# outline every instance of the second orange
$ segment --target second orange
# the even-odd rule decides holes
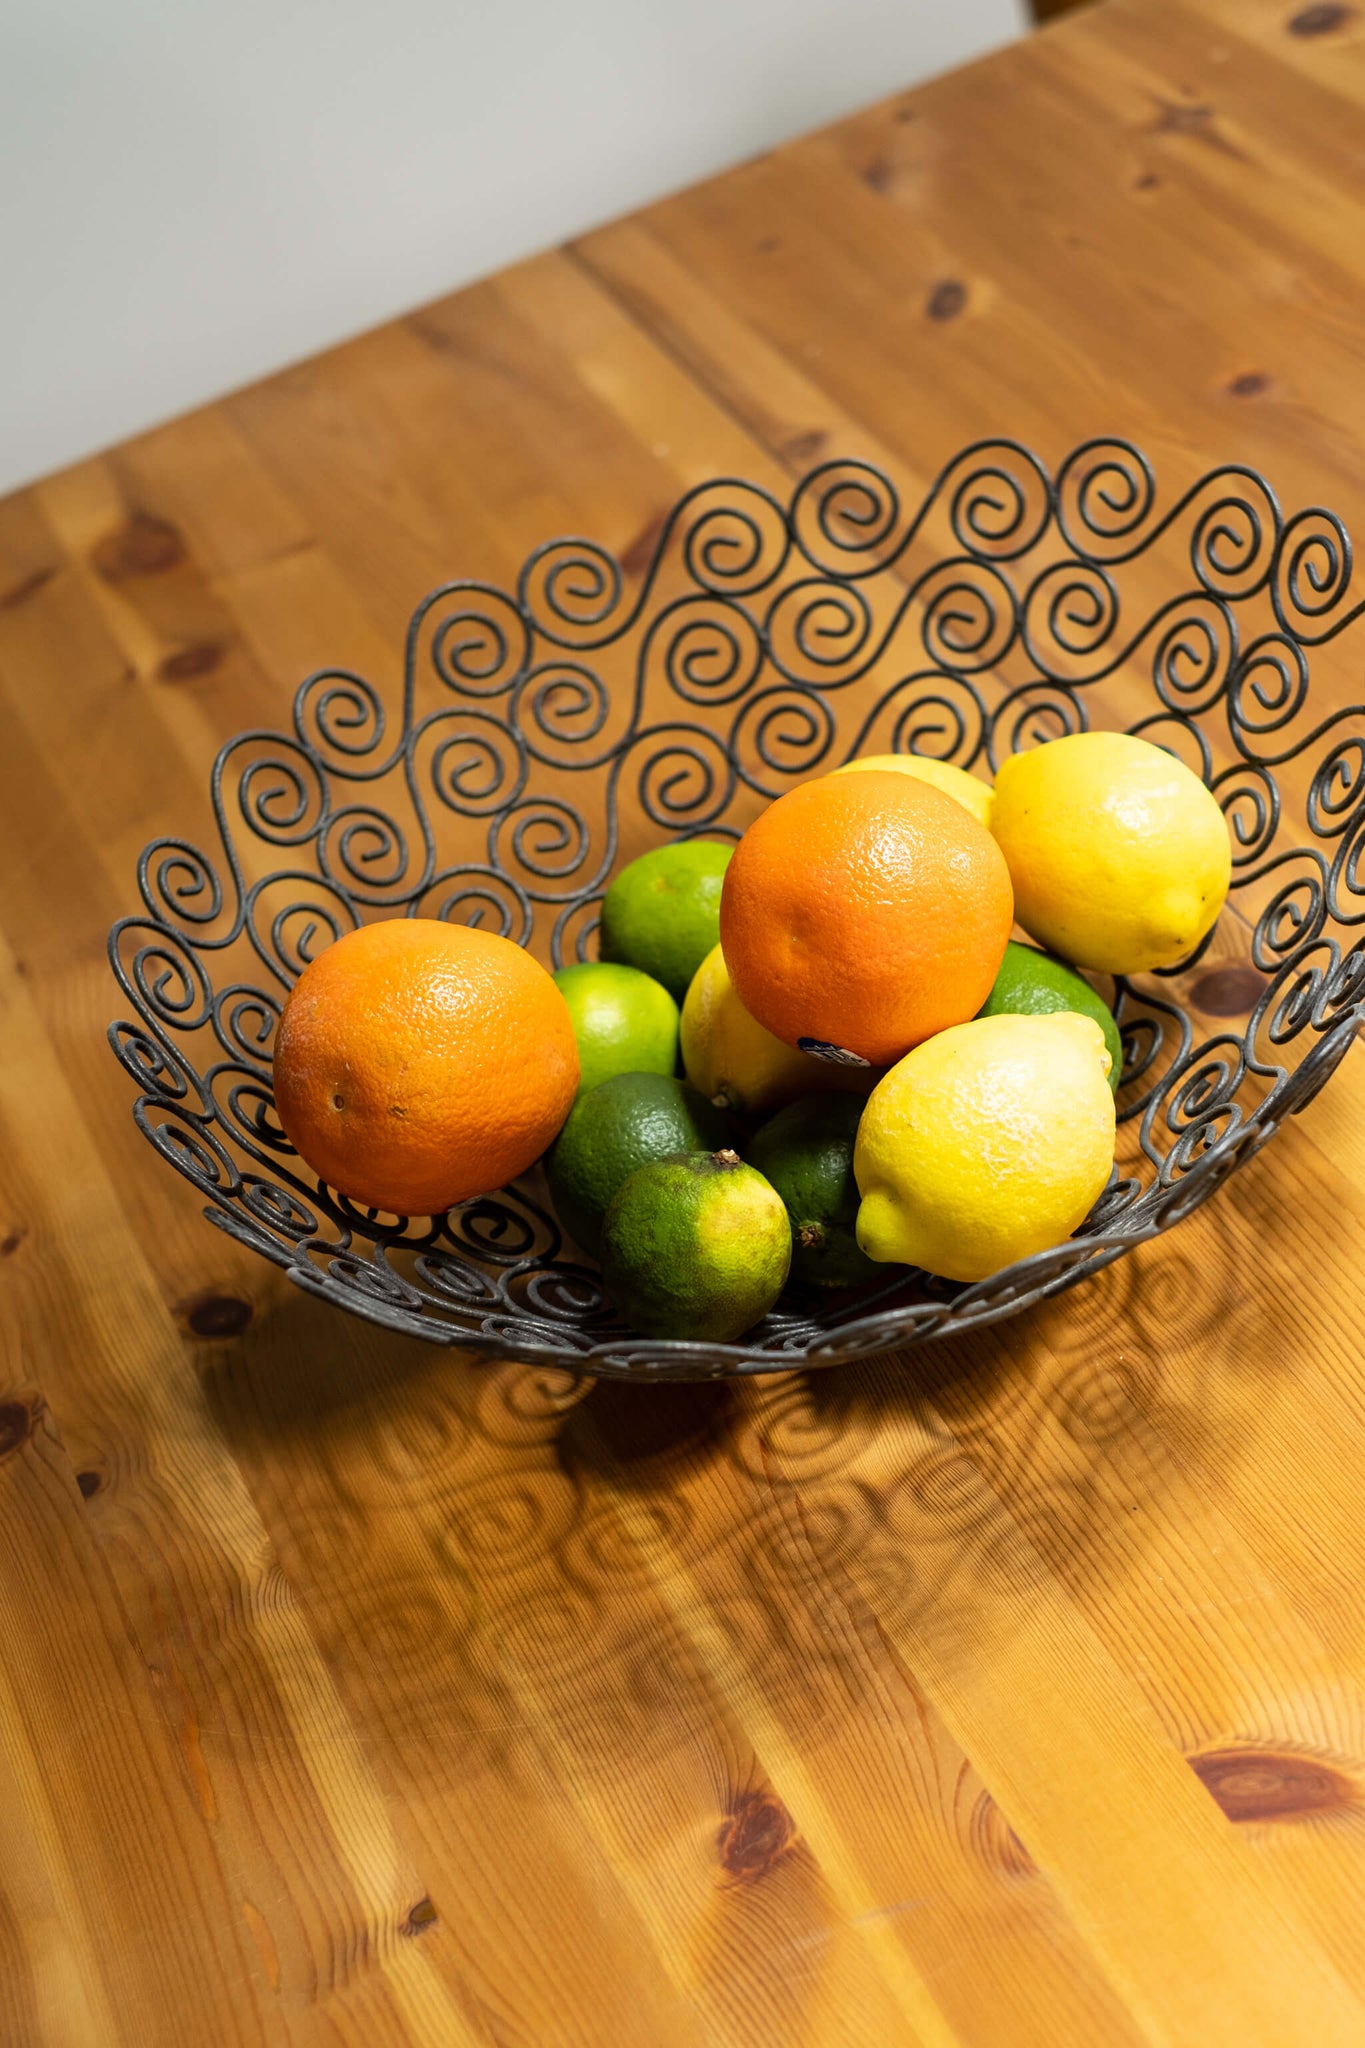
[[[1005,860],[992,836],[954,799],[926,783],[891,771],[824,777],[792,789],[763,812],[742,838],[726,873],[720,915],[721,943],[733,985],[748,1011],[784,1042],[835,1060],[843,1053],[879,1066],[893,1063],[928,1036],[974,1016],[992,988],[1013,922],[1013,893]]]

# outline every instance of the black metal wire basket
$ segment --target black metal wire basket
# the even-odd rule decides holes
[[[1349,929],[1365,920],[1365,708],[1329,677],[1310,706],[1309,654],[1351,625],[1351,547],[1341,520],[1315,507],[1285,518],[1265,480],[1241,465],[1213,470],[1163,511],[1147,458],[1119,439],[1082,443],[1052,475],[1023,445],[992,439],[958,453],[911,511],[884,473],[852,460],[823,463],[786,502],[734,478],[691,489],[674,508],[637,584],[594,542],[558,539],[532,553],[512,590],[458,580],[428,596],[410,622],[396,731],[376,688],[356,673],[323,670],[298,688],[291,732],[247,731],[221,749],[211,776],[220,847],[154,840],[138,864],[142,909],[110,932],[110,962],[136,1018],[110,1026],[110,1043],[139,1090],[133,1113],[148,1141],[206,1199],[208,1220],[278,1264],[306,1291],[414,1337],[617,1377],[707,1377],[837,1363],[994,1321],[1076,1282],[1185,1217],[1318,1090],[1345,1054],[1365,1004],[1365,964]],[[615,1317],[595,1271],[565,1249],[538,1174],[437,1218],[399,1219],[360,1209],[310,1175],[281,1132],[271,1097],[271,1046],[285,992],[316,950],[362,920],[406,914],[486,924],[554,964],[592,955],[597,908],[615,869],[649,845],[676,837],[736,838],[762,806],[797,781],[864,752],[922,751],[967,767],[1088,725],[1121,725],[1177,752],[1210,784],[1228,818],[1234,845],[1233,893],[1215,930],[1190,960],[1152,977],[1101,983],[1125,1039],[1118,1168],[1091,1216],[1071,1241],[963,1287],[898,1267],[862,1294],[790,1293],[742,1343],[643,1341]],[[1212,1025],[1230,983],[1243,991],[1244,1025]],[[1130,720],[1138,680],[1149,708]]]

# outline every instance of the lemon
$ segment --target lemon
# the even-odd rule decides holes
[[[1107,1078],[1111,1061],[1099,1023],[1074,1013],[980,1017],[944,1031],[913,1050],[883,1077],[864,1108],[855,1146],[854,1171],[861,1198],[855,1231],[859,1247],[874,1261],[907,1263],[956,1281],[979,1281],[1010,1262],[1064,1242],[1082,1222],[1108,1181],[1114,1155],[1116,1111]]]
[[[1032,937],[1079,967],[1127,975],[1174,964],[1193,950],[1214,924],[1225,898],[1231,877],[1231,847],[1226,823],[1212,794],[1190,769],[1162,749],[1130,734],[1093,732],[1069,735],[1006,759],[997,773],[991,826],[1011,872],[1017,920]]]
[[[680,1036],[683,1065],[689,1083],[717,1106],[747,1117],[761,1117],[802,1096],[833,1090],[868,1091],[877,1077],[874,1069],[843,1067],[795,1049],[778,1039],[745,1010],[733,988],[720,945],[714,946],[698,969],[683,1001]]]
[[[831,772],[841,774],[864,770],[888,770],[904,773],[937,787],[963,805],[986,828],[990,830],[993,794],[991,787],[963,769],[931,757],[892,754],[860,757]]]

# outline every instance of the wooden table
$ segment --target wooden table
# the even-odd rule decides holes
[[[1054,459],[1085,433],[1124,430],[1148,446],[1169,489],[1228,457],[1264,465],[1289,504],[1322,499],[1365,526],[1365,20],[1356,7],[1277,0],[1111,0],[972,68],[907,94],[49,479],[0,505],[0,845],[4,1028],[0,1115],[0,2040],[25,2044],[583,2044],[922,2044],[1358,2048],[1365,2039],[1365,1376],[1361,1365],[1365,1070],[1355,1054],[1318,1104],[1182,1230],[1047,1309],[915,1360],[733,1389],[633,1391],[429,1352],[309,1301],[215,1231],[136,1136],[102,1030],[114,1007],[103,947],[148,836],[201,824],[213,750],[242,724],[277,724],[302,673],[344,661],[389,686],[414,600],[453,570],[506,578],[531,544],[560,530],[590,532],[638,565],[679,487],[724,471],[781,486],[829,451],[876,457],[913,489],[964,439],[1010,430]]]

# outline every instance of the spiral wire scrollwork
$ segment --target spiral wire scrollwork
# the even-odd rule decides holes
[[[1050,474],[1022,444],[994,438],[961,449],[916,496],[864,461],[837,458],[812,468],[788,501],[733,478],[696,486],[648,530],[648,561],[629,572],[594,540],[556,539],[532,552],[511,591],[469,579],[450,582],[420,604],[408,629],[398,716],[373,682],[347,669],[319,669],[298,687],[289,732],[245,732],[222,748],[210,779],[219,848],[165,835],[138,863],[139,909],[110,933],[110,957],[126,1010],[109,1043],[135,1086],[137,1126],[225,1229],[321,1298],[400,1331],[610,1376],[701,1377],[829,1364],[985,1323],[1074,1283],[1186,1216],[1328,1080],[1365,1008],[1365,704],[1313,707],[1309,654],[1357,621],[1350,537],[1337,515],[1314,506],[1285,518],[1264,479],[1235,464],[1213,470],[1168,503],[1143,452],[1119,438],[1085,441]],[[622,1327],[596,1273],[565,1244],[536,1174],[437,1218],[383,1218],[318,1183],[284,1138],[270,1092],[271,1055],[286,990],[323,945],[374,915],[432,916],[483,926],[558,961],[591,956],[600,905],[627,838],[735,837],[757,806],[804,778],[864,752],[918,752],[971,769],[1047,739],[1107,724],[1100,693],[1119,672],[1150,694],[1129,728],[1178,754],[1209,784],[1227,819],[1248,959],[1264,981],[1245,1028],[1206,1034],[1181,997],[1193,960],[1111,989],[1126,1058],[1118,1111],[1137,1145],[1074,1240],[965,1289],[899,1269],[860,1298],[785,1300],[758,1330],[732,1346],[646,1343]]]

